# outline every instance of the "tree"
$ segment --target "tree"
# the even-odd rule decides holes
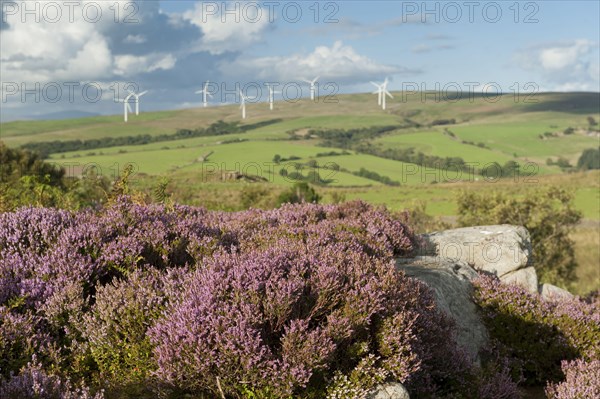
[[[597,126],[598,124],[598,122],[591,116],[590,115],[587,119],[589,124],[589,126]]]
[[[596,149],[588,149],[584,150],[577,162],[577,168],[581,170],[587,170],[600,169],[600,148]]]
[[[285,203],[318,203],[321,198],[312,187],[305,182],[296,183],[293,187],[286,191],[280,194],[278,198],[278,206],[279,206]]]
[[[10,211],[23,206],[32,206],[55,207],[74,209],[97,206],[106,199],[106,192],[109,187],[108,179],[104,177],[92,176],[92,171],[81,178],[66,175],[66,171],[56,165],[44,161],[38,153],[27,150],[9,148],[0,141],[0,212]]]
[[[499,224],[510,224],[523,226],[527,228],[531,236],[535,266],[541,281],[567,287],[575,278],[576,261],[574,255],[574,243],[569,237],[570,232],[581,219],[582,215],[572,207],[573,196],[563,189],[555,187],[530,191],[522,198],[510,198],[504,193],[494,192],[489,194],[483,193],[464,192],[459,195],[458,202],[459,224],[463,226]]]

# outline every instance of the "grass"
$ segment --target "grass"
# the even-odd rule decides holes
[[[595,221],[593,222],[585,222],[572,232],[571,237],[575,243],[575,254],[578,267],[576,272],[577,276],[577,280],[574,288],[574,292],[580,295],[584,295],[594,290],[600,289],[600,222]]]
[[[547,131],[559,132],[568,127],[586,128],[588,115],[600,120],[598,112],[599,96],[594,93],[547,93],[534,96],[536,103],[516,102],[512,95],[505,95],[494,101],[481,97],[453,102],[439,102],[429,93],[424,102],[416,95],[403,102],[403,93],[397,92],[387,111],[378,110],[373,94],[340,95],[336,103],[314,103],[305,99],[295,103],[277,102],[272,113],[264,103],[248,104],[248,119],[241,124],[249,124],[279,118],[280,122],[238,134],[177,140],[139,145],[52,154],[51,159],[78,172],[91,165],[113,179],[127,163],[134,163],[139,175],[166,176],[202,191],[203,185],[194,183],[208,170],[233,170],[261,176],[276,187],[288,186],[292,181],[279,175],[279,170],[285,166],[292,172],[293,165],[272,165],[273,155],[300,157],[298,163],[304,164],[311,160],[318,162],[320,178],[332,180],[329,188],[319,188],[326,193],[338,191],[349,199],[358,198],[400,209],[418,201],[427,201],[429,212],[435,215],[453,216],[456,212],[454,199],[459,189],[487,190],[491,188],[518,191],[528,186],[523,182],[505,181],[490,185],[477,176],[449,171],[428,168],[354,152],[345,156],[315,157],[319,153],[333,150],[320,146],[317,139],[291,141],[288,133],[292,131],[307,133],[310,128],[331,129],[349,129],[374,126],[392,125],[403,126],[409,121],[422,125],[418,128],[398,129],[371,141],[373,145],[391,148],[412,148],[425,154],[443,157],[461,157],[467,162],[482,164],[514,160],[522,164],[531,161],[537,164],[534,184],[558,184],[569,187],[575,193],[575,205],[589,219],[600,219],[598,184],[579,175],[565,175],[558,167],[545,165],[546,158],[567,157],[573,164],[583,149],[598,147],[599,139],[581,133],[542,140],[537,136]],[[123,123],[120,115],[84,118],[62,121],[41,121],[13,122],[0,125],[2,139],[10,146],[33,141],[97,138],[111,136],[172,133],[181,128],[199,128],[220,120],[239,121],[238,105],[225,106],[158,112],[143,112],[138,116],[131,115],[129,124]],[[401,187],[392,187],[354,175],[361,167],[401,183]],[[432,122],[441,119],[455,119],[455,124],[427,127]],[[486,144],[486,148],[463,144],[463,140]],[[213,151],[206,163],[196,161],[200,156]],[[237,190],[236,186],[215,185],[214,189]],[[245,139],[242,143],[219,144],[228,139]],[[334,172],[323,167],[337,164],[341,170]],[[455,134],[454,138],[444,133],[445,128]],[[310,170],[305,167],[300,171],[305,174]]]

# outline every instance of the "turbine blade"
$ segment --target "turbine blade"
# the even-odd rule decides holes
[[[380,87],[380,85],[374,82],[370,81],[371,84],[379,89]]]
[[[316,79],[315,77],[311,83],[313,83],[313,84],[318,81],[318,80],[320,77],[321,76],[317,76]]]
[[[148,91],[145,91],[137,95],[137,97],[140,97],[148,93]]]
[[[127,103],[127,108],[129,112],[133,112],[130,104],[127,102],[126,105]]]
[[[195,94],[201,94],[205,91],[203,90],[198,90],[200,91],[196,91]]]
[[[371,93],[373,94],[380,94],[380,90],[378,90],[373,92]]]
[[[207,96],[212,98],[213,96],[213,95],[207,92],[207,94],[206,92]]]
[[[391,98],[393,99],[394,98],[391,94],[391,93],[386,90],[385,93],[387,95]]]

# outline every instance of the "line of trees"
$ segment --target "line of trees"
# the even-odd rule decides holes
[[[112,137],[82,140],[80,139],[59,141],[59,140],[29,143],[22,145],[21,148],[39,153],[43,159],[50,154],[74,151],[81,151],[112,147],[143,145],[152,143],[186,139],[198,137],[226,135],[245,132],[272,124],[280,122],[282,119],[273,119],[253,124],[239,126],[239,122],[225,122],[220,120],[205,128],[189,129],[178,129],[174,134],[162,134],[152,136],[148,134]]]

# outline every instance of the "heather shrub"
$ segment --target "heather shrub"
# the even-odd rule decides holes
[[[5,214],[0,217],[0,230],[4,238],[0,243],[0,273],[2,287],[8,287],[0,296],[4,303],[13,297],[22,297],[31,308],[39,307],[56,293],[65,290],[72,284],[81,285],[85,299],[93,298],[97,286],[106,284],[114,278],[123,277],[143,264],[159,269],[183,266],[194,263],[219,248],[231,246],[231,238],[221,233],[220,229],[205,227],[198,218],[202,214],[181,206],[172,212],[166,212],[164,207],[134,205],[126,197],[121,199],[100,213],[81,212],[73,216],[63,211],[31,208],[25,208],[13,214]],[[14,229],[21,224],[25,227]],[[189,220],[179,223],[184,218]]]
[[[312,204],[284,205],[280,208],[268,211],[252,210],[240,213],[213,213],[216,225],[235,236],[238,241],[238,250],[242,252],[252,251],[258,248],[271,247],[278,238],[287,237],[295,241],[305,241],[309,239],[317,239],[322,244],[352,242],[362,251],[374,256],[403,256],[411,253],[417,242],[412,230],[399,220],[392,218],[386,210],[375,208],[361,201],[355,201],[339,205],[316,205]]]
[[[0,398],[31,399],[103,399],[104,395],[101,391],[93,395],[88,388],[84,386],[75,386],[67,379],[63,379],[56,375],[48,375],[41,367],[41,365],[29,363],[19,374],[4,381],[0,381]]]
[[[557,384],[549,384],[546,388],[546,394],[548,399],[583,399],[596,398],[600,397],[600,360],[585,361],[581,358],[571,362],[567,361],[562,361],[562,370],[565,375],[565,381]]]
[[[40,319],[30,312],[22,314],[13,311],[9,308],[4,306],[0,306],[0,377],[8,377],[10,373],[19,370],[30,362],[36,353],[39,355],[46,352],[46,346],[48,342],[48,337],[43,334],[39,329]]]
[[[90,353],[100,373],[100,379],[110,381],[112,386],[148,386],[145,380],[156,367],[152,353],[153,347],[146,334],[147,330],[160,315],[164,309],[169,299],[181,286],[185,271],[176,269],[161,273],[155,269],[139,269],[129,274],[126,279],[120,279],[99,288],[96,294],[96,300],[92,308],[84,315],[82,336],[88,343]]]
[[[503,368],[475,368],[470,358],[456,346],[452,321],[436,308],[433,294],[426,286],[396,270],[394,257],[411,254],[419,242],[410,228],[384,210],[358,201],[339,205],[289,204],[270,211],[251,210],[237,213],[212,212],[173,204],[142,206],[127,197],[115,195],[106,209],[72,212],[28,207],[0,216],[0,370],[4,392],[23,397],[43,397],[40,388],[51,397],[83,397],[103,387],[110,398],[198,395],[220,396],[219,385],[230,398],[360,398],[376,384],[390,380],[403,382],[415,398],[517,398]],[[587,323],[591,314],[585,309],[576,319]],[[569,335],[578,342],[590,338],[573,332]]]
[[[526,384],[543,384],[547,381],[559,381],[563,375],[559,365],[562,360],[572,360],[579,357],[590,360],[600,358],[600,309],[596,305],[587,303],[577,298],[557,301],[545,301],[540,295],[530,293],[518,286],[502,284],[495,276],[481,276],[475,283],[474,299],[481,309],[483,320],[498,348],[507,358],[512,359],[512,367],[522,372]]]
[[[270,248],[242,254],[219,253],[198,268],[188,283],[182,297],[150,331],[151,341],[156,345],[155,356],[158,363],[157,378],[166,385],[184,392],[203,392],[218,396],[217,379],[226,394],[235,397],[279,398],[284,397],[323,397],[323,392],[335,392],[343,379],[360,380],[362,389],[368,389],[385,376],[404,382],[416,393],[436,397],[467,390],[474,374],[467,358],[463,363],[455,347],[451,322],[435,308],[432,294],[425,286],[396,271],[390,258],[372,258],[346,242],[323,245],[318,239],[309,239],[306,243],[283,239]]]

